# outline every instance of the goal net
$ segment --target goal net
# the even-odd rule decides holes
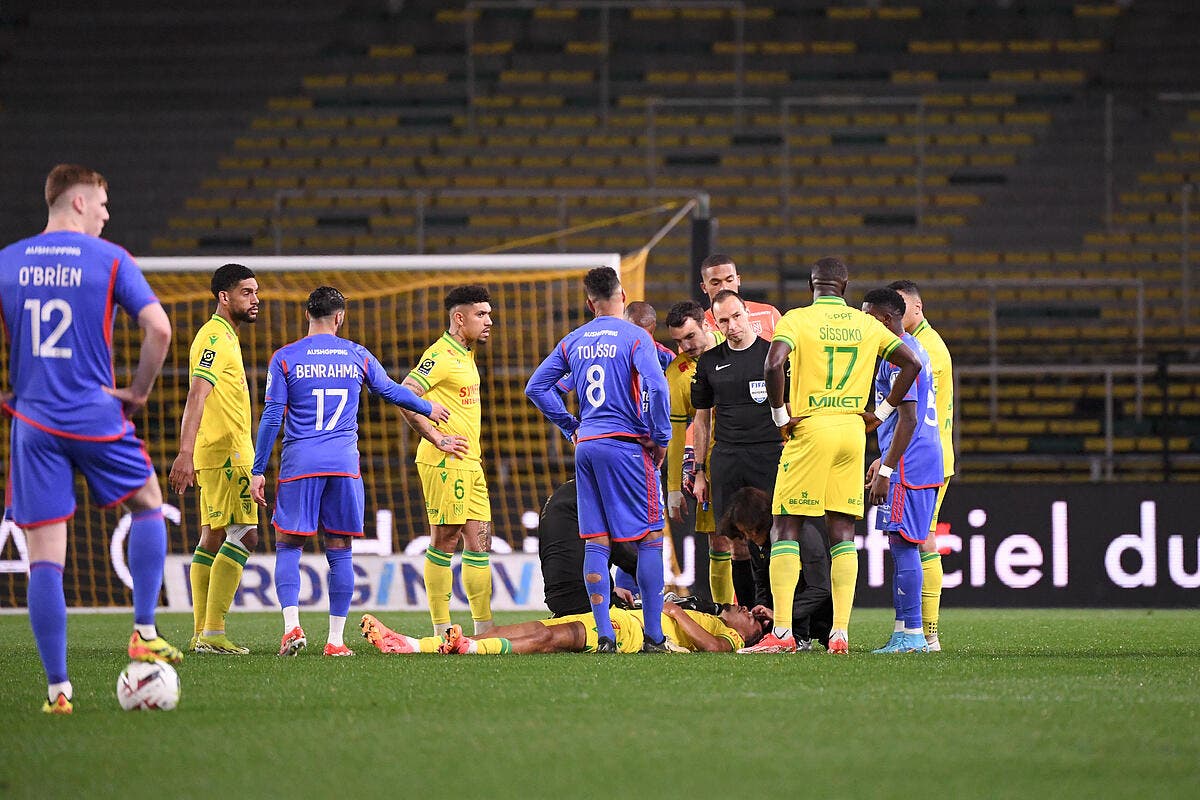
[[[371,349],[394,379],[402,380],[427,346],[447,328],[443,299],[449,288],[468,283],[484,284],[491,292],[494,324],[489,342],[478,351],[483,409],[482,448],[492,505],[494,537],[519,549],[526,530],[553,488],[568,477],[573,467],[571,447],[525,398],[522,389],[533,369],[567,331],[583,322],[587,313],[581,277],[594,266],[619,268],[629,300],[642,298],[646,258],[644,252],[623,259],[614,254],[521,254],[458,256],[364,256],[139,258],[139,263],[174,324],[172,347],[146,410],[134,420],[164,486],[170,554],[190,554],[200,534],[195,489],[182,498],[166,492],[165,477],[177,452],[179,425],[188,389],[188,348],[196,330],[211,316],[215,303],[207,287],[213,270],[225,262],[243,263],[255,270],[261,288],[258,323],[241,327],[241,342],[257,432],[267,365],[274,350],[307,334],[303,305],[312,288],[334,285],[348,297],[347,322],[341,334]],[[409,540],[428,534],[421,489],[413,462],[418,437],[408,428],[399,410],[377,398],[367,398],[360,407],[360,456],[366,496],[366,543],[379,542],[383,552],[400,551]],[[132,603],[120,548],[124,536],[118,513],[94,510],[84,482],[77,482],[79,508],[70,526],[66,587],[69,606],[123,606]],[[0,608],[24,605],[27,564],[23,535],[7,522],[0,532]],[[113,343],[117,385],[126,385],[136,365],[141,339],[135,322],[119,313]],[[9,386],[7,357],[0,364],[0,386]],[[9,437],[5,429],[0,454],[7,470]],[[267,484],[271,488],[278,459],[278,444]],[[269,513],[260,514],[260,529],[269,530]]]

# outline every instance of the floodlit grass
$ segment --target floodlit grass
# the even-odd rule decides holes
[[[831,658],[820,652],[790,656],[383,656],[358,637],[352,616],[346,631],[357,658],[323,659],[324,615],[302,617],[311,645],[293,660],[275,657],[282,625],[278,614],[232,615],[232,636],[255,652],[247,657],[188,655],[180,670],[184,695],[176,712],[121,712],[113,692],[131,619],[126,615],[72,615],[69,636],[76,714],[62,719],[38,714],[45,682],[25,616],[0,616],[0,797],[30,797],[307,797],[791,797],[814,793],[823,797],[1195,797],[1200,781],[1200,614],[1188,611],[1115,611],[949,610],[943,621],[946,652],[924,656],[871,656],[891,630],[889,611],[856,610],[849,658]],[[185,645],[191,617],[163,615],[159,627],[175,644]],[[427,615],[384,614],[384,621],[420,635],[428,629]],[[508,614],[501,621],[525,620],[530,614]]]

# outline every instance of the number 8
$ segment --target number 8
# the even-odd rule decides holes
[[[585,397],[594,408],[600,407],[605,402],[605,391],[604,384],[605,372],[603,366],[596,364],[588,368],[586,375]]]

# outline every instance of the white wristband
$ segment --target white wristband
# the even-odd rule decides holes
[[[790,422],[790,415],[784,405],[778,408],[772,407],[771,412],[772,419],[776,427],[782,427],[786,425]]]
[[[877,474],[880,476],[887,478],[891,476],[894,472],[894,468],[881,463],[878,469]]]
[[[881,422],[885,421],[895,409],[885,400],[881,400],[876,406],[874,412],[875,417]]]

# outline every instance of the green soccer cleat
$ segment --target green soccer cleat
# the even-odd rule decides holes
[[[133,661],[149,662],[160,661],[172,664],[178,664],[183,661],[183,653],[160,636],[149,640],[143,639],[138,631],[134,631],[129,641],[128,648],[128,656]]]
[[[195,648],[195,652],[204,653],[242,655],[249,654],[249,649],[233,643],[225,633],[211,636],[198,636]]]

